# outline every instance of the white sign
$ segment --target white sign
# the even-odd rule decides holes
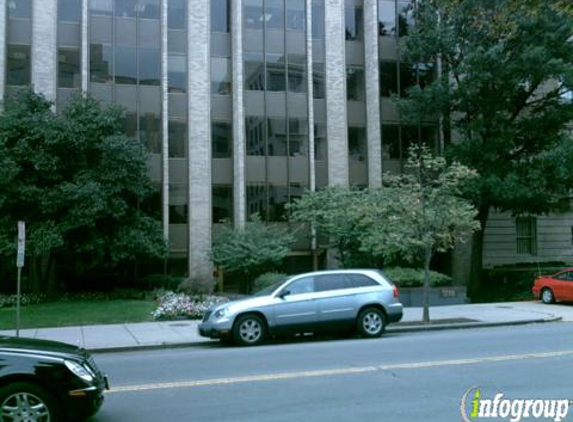
[[[17,267],[21,268],[24,266],[25,246],[25,221],[18,221],[18,239],[17,262]]]

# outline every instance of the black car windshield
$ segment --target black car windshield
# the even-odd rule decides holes
[[[272,284],[265,288],[255,293],[254,296],[258,297],[263,296],[267,296],[274,292],[276,289],[286,281],[286,278]]]

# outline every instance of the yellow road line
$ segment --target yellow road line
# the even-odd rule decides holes
[[[118,386],[111,389],[108,393],[133,392],[166,389],[187,388],[196,387],[231,384],[280,380],[343,375],[348,375],[372,372],[406,369],[416,369],[463,365],[472,365],[486,363],[532,359],[543,359],[573,355],[573,350],[495,356],[489,357],[418,362],[343,368],[266,374],[236,377],[173,382]]]

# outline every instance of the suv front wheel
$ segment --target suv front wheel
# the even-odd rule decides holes
[[[362,337],[369,338],[376,338],[381,336],[385,329],[386,322],[384,313],[375,307],[368,307],[361,311],[357,320],[357,331]]]
[[[238,317],[233,328],[233,338],[236,344],[244,346],[250,346],[257,345],[263,342],[266,336],[266,325],[260,316],[252,314],[254,315],[245,315]]]

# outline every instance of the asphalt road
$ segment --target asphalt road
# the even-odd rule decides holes
[[[427,421],[445,422],[461,420],[460,406],[464,392],[473,387],[480,387],[483,398],[492,398],[498,392],[508,398],[573,399],[571,380],[573,369],[573,323],[552,323],[522,326],[415,333],[388,334],[377,340],[331,340],[319,339],[278,343],[252,348],[235,348],[216,345],[179,349],[95,355],[96,361],[110,377],[112,388],[103,407],[90,422],[211,422],[386,421]],[[573,421],[573,406],[565,420]]]

